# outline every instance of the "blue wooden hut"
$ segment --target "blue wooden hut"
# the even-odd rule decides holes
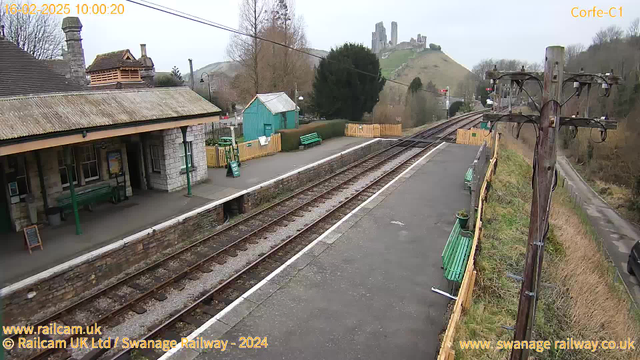
[[[284,129],[293,129],[298,127],[298,110],[296,104],[283,92],[274,93],[260,94],[256,95],[246,107],[243,112],[243,133],[245,141],[249,141],[254,140],[261,136],[269,136],[279,130]]]

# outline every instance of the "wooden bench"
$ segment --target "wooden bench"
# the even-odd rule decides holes
[[[313,133],[301,136],[300,139],[301,145],[305,147],[308,146],[316,144],[320,144],[322,141],[321,137],[316,133],[315,132]]]
[[[465,187],[471,190],[471,184],[473,180],[473,168],[471,167],[469,167],[465,175],[464,180]]]
[[[472,238],[464,235],[464,233],[457,219],[442,253],[442,267],[444,271],[444,277],[448,280],[452,281],[456,283],[461,283],[470,253],[472,242]]]
[[[86,205],[90,206],[95,203],[113,200],[115,188],[108,184],[103,184],[98,186],[86,189],[82,189],[76,192],[76,201],[79,209],[80,208]],[[73,205],[71,199],[71,193],[62,195],[57,198],[57,206],[61,208],[63,213],[73,211]]]

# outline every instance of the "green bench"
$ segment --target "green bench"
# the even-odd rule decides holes
[[[473,168],[471,167],[469,167],[465,175],[464,179],[464,183],[466,188],[471,189],[471,184],[473,180]]]
[[[444,271],[444,277],[448,280],[452,281],[456,283],[461,283],[469,256],[472,244],[472,238],[465,236],[463,230],[461,229],[458,219],[456,222],[451,232],[442,254],[442,267]]]
[[[322,141],[321,137],[316,133],[315,132],[313,133],[301,136],[300,139],[301,145],[306,146],[317,144],[320,144]]]
[[[86,189],[76,190],[76,201],[79,209],[80,208],[86,205],[90,206],[93,204],[114,199],[116,188],[108,184],[103,184],[98,186]],[[73,211],[73,207],[71,199],[71,193],[62,195],[57,198],[57,206],[61,208],[63,213]]]

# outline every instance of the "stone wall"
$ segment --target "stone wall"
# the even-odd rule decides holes
[[[174,191],[187,187],[186,172],[183,166],[184,159],[179,156],[183,150],[183,139],[181,130],[178,128],[163,131],[163,147],[164,151],[167,186],[165,190]],[[203,181],[208,178],[206,155],[205,142],[204,125],[196,125],[188,128],[187,135],[187,141],[192,142],[192,147],[193,167],[190,168],[191,182],[192,185]]]
[[[286,193],[294,191],[337,171],[371,154],[372,153],[393,145],[393,141],[376,141],[367,145],[344,154],[311,168],[306,169],[288,177],[282,179],[244,195],[242,203],[242,212],[248,212]]]
[[[41,279],[8,294],[2,296],[6,324],[13,325],[29,320],[36,314],[40,317],[53,313],[55,305],[59,308],[66,306],[97,291],[120,278],[124,277],[158,260],[164,256],[158,254],[175,251],[212,233],[215,227],[223,222],[225,204],[219,204],[212,208],[196,214],[184,220],[130,241],[121,241],[121,246],[117,246],[97,256],[88,258],[62,272]],[[369,155],[374,152],[393,145],[393,141],[380,141],[372,142],[364,146],[287,177],[283,178],[229,201],[236,208],[242,208],[241,212],[247,212],[273,200],[280,195],[294,191]],[[36,295],[28,299],[28,293]]]
[[[35,283],[2,297],[4,318],[5,324],[20,324],[25,321],[33,322],[34,318],[52,314],[58,305],[58,310],[106,286],[108,281],[113,281],[139,270],[165,256],[162,252],[174,251],[209,235],[219,225],[224,221],[223,206],[221,204],[181,222],[154,232],[122,245],[58,274]],[[29,298],[30,293],[35,296]]]
[[[120,150],[124,168],[128,169],[126,146],[121,138],[111,138],[95,142],[78,144],[74,146],[77,178],[76,191],[89,187],[106,183],[116,187],[116,179],[109,176],[107,162],[106,153],[113,150]],[[62,185],[60,175],[58,158],[62,147],[56,147],[38,150],[41,162],[48,203],[50,207],[57,206],[56,199],[62,195],[69,195],[69,188]],[[34,195],[38,213],[37,218],[37,223],[46,223],[46,218],[35,152],[31,151],[17,156],[25,156],[30,193]],[[91,146],[95,148],[98,164],[99,178],[89,181],[85,180],[82,170],[80,154],[78,146]],[[10,205],[10,215],[16,231],[20,231],[23,227],[31,225],[27,202],[19,202]],[[126,171],[127,195],[132,196],[128,171]],[[121,184],[123,180],[121,176],[119,180]]]

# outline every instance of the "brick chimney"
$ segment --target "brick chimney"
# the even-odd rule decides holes
[[[87,81],[85,61],[84,52],[82,46],[82,42],[81,35],[82,25],[78,17],[65,17],[62,22],[62,29],[65,34],[67,49],[63,56],[65,60],[69,63],[70,69],[70,78],[78,84],[87,85]]]

